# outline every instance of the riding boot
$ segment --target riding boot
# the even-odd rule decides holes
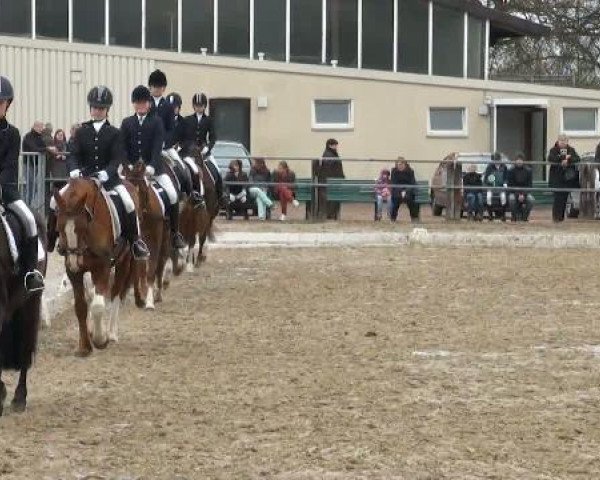
[[[178,250],[185,248],[185,243],[183,238],[179,230],[179,204],[175,203],[169,207],[169,212],[170,226],[172,238],[172,245],[173,249]]]
[[[131,250],[133,255],[136,260],[142,260],[148,258],[150,254],[148,247],[140,236],[136,211],[134,211],[127,214],[127,216],[125,236],[131,246]]]
[[[204,197],[201,193],[200,182],[199,176],[191,172],[192,185],[192,189],[191,193],[190,198],[195,209],[202,208],[206,208],[206,205]]]
[[[53,252],[55,248],[57,240],[59,236],[57,229],[57,220],[56,213],[52,210],[50,210],[48,215],[47,224],[47,237],[48,243],[47,248],[48,252]]]
[[[38,262],[38,236],[36,235],[25,240],[21,251],[21,263],[24,274],[24,284],[26,292],[31,293],[43,290],[44,288],[44,278],[41,272],[36,269]]]

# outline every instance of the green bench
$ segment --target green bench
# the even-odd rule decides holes
[[[547,190],[548,188],[548,181],[534,181],[532,186],[537,190],[531,192],[535,199],[535,205],[539,206],[543,206],[552,205],[553,201],[553,193]]]
[[[328,187],[327,190],[327,200],[342,203],[374,203],[375,199],[375,193],[374,193],[376,182],[372,180],[354,180],[331,178],[327,180]],[[430,195],[428,181],[418,181],[417,186],[416,204],[422,205],[430,203]]]

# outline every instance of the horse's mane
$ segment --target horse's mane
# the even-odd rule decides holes
[[[82,211],[85,207],[89,198],[93,197],[94,193],[95,185],[93,181],[88,179],[72,179],[69,183],[66,191],[64,192],[63,197],[65,201],[67,214],[74,214]]]

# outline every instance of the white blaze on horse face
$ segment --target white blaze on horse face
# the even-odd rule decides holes
[[[65,228],[65,234],[67,243],[67,247],[70,251],[77,248],[77,236],[75,232],[75,222],[72,218],[66,221]],[[77,260],[77,255],[69,253],[67,259],[68,267],[71,272],[77,272],[79,268]]]

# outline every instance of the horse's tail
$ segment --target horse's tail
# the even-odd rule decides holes
[[[28,369],[31,367],[36,351],[40,318],[41,294],[34,294],[22,307],[16,310],[12,316],[2,325],[2,329],[0,333],[0,367],[4,370],[17,370]]]

